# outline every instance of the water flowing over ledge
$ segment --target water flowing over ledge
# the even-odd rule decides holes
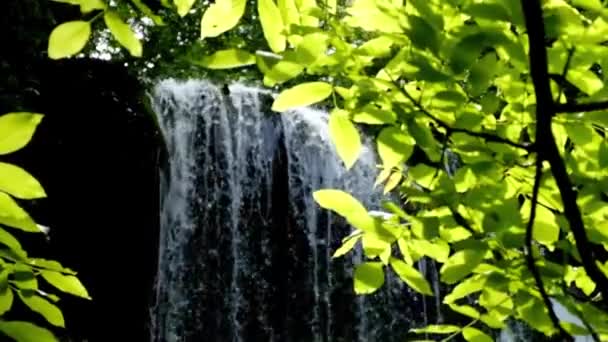
[[[305,108],[279,115],[270,111],[271,96],[267,92],[237,84],[221,88],[205,81],[183,81],[166,80],[157,85],[153,94],[153,105],[166,140],[169,156],[161,187],[161,229],[156,304],[152,311],[153,341],[401,341],[411,326],[422,320],[423,305],[419,296],[412,293],[388,271],[385,286],[373,296],[355,297],[352,288],[352,264],[361,258],[361,250],[349,257],[331,260],[331,255],[350,230],[342,219],[319,208],[312,199],[312,191],[323,188],[336,188],[348,191],[370,208],[377,208],[380,198],[373,185],[377,173],[375,156],[371,148],[366,147],[354,168],[346,173],[329,140],[326,112]]]

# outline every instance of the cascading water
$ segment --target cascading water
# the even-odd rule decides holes
[[[223,89],[203,81],[180,82],[168,80],[156,85],[153,102],[167,145],[169,157],[162,184],[161,231],[156,305],[153,309],[153,342],[240,341],[385,341],[402,340],[411,324],[421,319],[421,301],[388,271],[384,288],[371,296],[355,297],[352,288],[352,264],[362,256],[359,249],[349,258],[331,259],[331,255],[349,230],[342,219],[318,208],[312,198],[312,191],[323,188],[343,189],[361,200],[370,208],[378,205],[379,197],[373,190],[376,161],[372,150],[366,149],[355,167],[346,173],[329,140],[326,113],[305,108],[281,115],[269,113],[270,95],[259,90],[236,84]]]

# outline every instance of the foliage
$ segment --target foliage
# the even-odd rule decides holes
[[[48,285],[40,285],[38,280],[42,279],[57,290],[73,295],[89,299],[88,293],[75,275],[76,273],[55,261],[29,257],[18,240],[11,234],[9,228],[32,233],[42,233],[45,229],[38,225],[19,204],[17,200],[26,200],[46,197],[45,191],[36,179],[23,169],[15,165],[0,162],[0,333],[10,337],[17,341],[57,341],[52,333],[46,329],[27,322],[2,320],[2,317],[11,309],[15,297],[19,298],[28,308],[42,316],[51,325],[57,327],[65,327],[62,313],[56,304],[60,297],[45,290]],[[42,119],[42,115],[34,113],[18,112],[0,115],[0,156],[20,150],[29,142]]]
[[[436,295],[415,265],[425,257],[441,264],[440,280],[452,288],[442,303],[469,320],[468,325],[436,325],[412,331],[416,333],[447,334],[446,340],[459,336],[471,342],[490,339],[482,330],[503,328],[509,318],[521,319],[542,333],[570,340],[572,335],[589,334],[596,340],[608,340],[608,234],[606,230],[608,144],[606,140],[608,97],[604,71],[607,66],[608,11],[600,1],[529,0],[356,0],[343,4],[310,0],[258,0],[256,8],[269,52],[259,53],[259,44],[227,46],[209,52],[201,65],[212,68],[247,67],[255,60],[267,87],[292,83],[275,98],[273,109],[280,112],[330,99],[334,107],[330,117],[332,138],[347,167],[352,167],[362,146],[355,124],[377,127],[376,145],[381,161],[378,183],[400,195],[398,203],[385,202],[385,208],[392,214],[384,218],[372,216],[360,202],[338,189],[322,189],[313,194],[320,206],[340,214],[356,229],[334,254],[341,257],[361,241],[367,260],[356,267],[353,288],[360,294],[372,293],[384,284],[384,274],[392,270],[412,288],[425,295]],[[241,0],[221,0],[207,7],[202,17],[202,37],[230,34],[240,20],[252,22]],[[582,326],[558,320],[550,300],[558,301],[583,322]],[[65,49],[51,41],[50,50],[60,49],[71,55],[73,43],[63,42]],[[184,15],[193,2],[175,0],[178,11]],[[229,19],[218,22],[215,13],[222,13]],[[84,0],[70,0],[81,5]]]

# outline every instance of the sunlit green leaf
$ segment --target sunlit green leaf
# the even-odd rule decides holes
[[[43,117],[41,114],[22,112],[18,112],[16,113],[10,113],[0,116],[0,155],[17,151],[29,143],[38,125],[41,121]]]
[[[106,11],[104,14],[104,19],[107,26],[114,37],[119,43],[129,51],[131,55],[137,57],[141,57],[143,48],[141,43],[132,30],[130,26],[121,19],[118,14],[112,11]]]
[[[552,334],[555,330],[555,329],[549,317],[546,309],[542,301],[538,298],[530,295],[523,291],[519,291],[514,298],[515,307],[522,319],[536,329],[546,334]]]
[[[161,16],[155,14],[142,0],[131,0],[131,1],[139,11],[140,11],[146,16],[153,20],[154,23],[159,26],[164,26],[164,22]],[[161,0],[163,1],[167,1],[168,3],[168,0]]]
[[[14,165],[0,162],[0,190],[20,199],[33,199],[46,197],[45,191],[37,180],[23,169]]]
[[[551,245],[557,241],[559,237],[559,233],[560,229],[555,219],[555,215],[549,210],[543,206],[537,204],[536,213],[536,218],[534,223],[533,232],[533,238],[541,243],[547,245]]]
[[[91,24],[87,21],[71,21],[59,25],[50,33],[48,48],[48,56],[52,59],[60,59],[72,56],[80,52],[84,48],[88,41],[91,34]]]
[[[350,120],[346,111],[336,109],[330,114],[329,121],[329,126],[330,136],[338,154],[344,163],[347,169],[351,168],[357,160],[361,150],[362,145],[358,130]]]
[[[80,9],[83,14],[96,10],[101,10],[106,8],[106,7],[105,3],[101,0],[52,0],[52,1],[70,4],[72,5],[76,5],[80,6]]]
[[[345,240],[341,246],[335,251],[332,257],[337,258],[346,254],[353,249],[357,242],[360,240],[361,236],[359,233],[358,235],[349,238]]]
[[[32,268],[26,265],[22,264],[16,264],[13,275],[13,283],[19,288],[23,290],[34,291],[38,289],[38,283],[37,279],[34,274]]]
[[[0,192],[0,224],[30,232],[40,232],[40,231],[36,224],[28,214],[6,193]]]
[[[463,336],[467,342],[492,342],[494,341],[490,336],[479,330],[475,328],[471,327],[465,327],[462,332]]]
[[[407,133],[395,127],[387,127],[381,131],[376,140],[377,143],[378,153],[383,163],[384,167],[389,169],[396,166],[407,159],[412,154],[415,141]]]
[[[178,14],[182,17],[184,17],[190,10],[195,2],[195,0],[174,0],[175,6],[176,4]]]
[[[43,328],[37,326],[29,322],[11,321],[0,321],[0,332],[18,342],[58,342],[54,335],[49,331]]]
[[[454,253],[443,265],[440,270],[441,280],[446,283],[453,284],[468,276],[474,268],[481,263],[486,252],[484,249],[466,249]]]
[[[64,292],[80,297],[90,299],[89,295],[87,291],[78,278],[72,275],[65,275],[58,272],[46,270],[41,270],[40,273],[43,278],[49,283],[58,289]]]
[[[15,237],[5,230],[1,228],[0,229],[0,243],[1,243],[8,247],[15,252],[24,256],[25,256],[25,253],[22,248],[20,243],[19,242]]]
[[[453,325],[429,325],[423,328],[411,329],[411,331],[418,334],[422,333],[443,334],[451,334],[460,331],[461,329],[460,327]]]
[[[65,323],[63,315],[59,308],[45,299],[37,295],[28,295],[20,294],[19,296],[23,303],[27,306],[33,311],[38,313],[44,317],[50,324],[61,327],[65,327]]]
[[[264,36],[269,46],[273,52],[280,52],[286,49],[286,38],[284,34],[284,28],[281,13],[273,0],[258,0],[257,5],[258,13],[263,30]]]
[[[384,283],[384,272],[382,263],[376,262],[366,262],[360,264],[356,266],[354,274],[354,287],[355,293],[360,294],[369,294],[374,292],[380,288]]]
[[[332,85],[324,82],[310,82],[308,83],[302,83],[291,88],[282,91],[274,101],[272,107],[272,111],[283,112],[293,108],[301,107],[311,105],[322,101],[331,95],[332,91]]]
[[[433,292],[428,282],[422,275],[419,271],[414,268],[403,261],[395,258],[390,258],[390,264],[393,269],[398,276],[412,288],[418,292],[427,295],[432,296]]]
[[[485,277],[478,275],[474,275],[457,284],[452,290],[453,291],[444,298],[444,303],[452,303],[459,299],[463,298],[471,294],[482,290],[485,284]]]
[[[201,22],[201,38],[216,37],[225,32],[231,29],[238,24],[245,11],[246,4],[246,0],[218,0],[209,6],[203,15]]]
[[[211,69],[228,69],[251,65],[255,64],[256,62],[255,56],[246,51],[237,49],[229,49],[227,50],[220,50],[215,52],[211,55],[204,57],[199,64],[204,67]]]
[[[14,297],[13,294],[12,289],[8,288],[4,288],[0,293],[0,315],[4,315],[6,312],[10,310],[13,304]]]

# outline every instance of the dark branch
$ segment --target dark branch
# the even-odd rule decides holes
[[[565,80],[567,79],[567,75],[573,58],[574,53],[576,49],[577,48],[573,47],[568,50],[568,53],[567,57],[561,76],[562,79]],[[564,88],[565,88],[563,84],[561,84],[559,93],[555,101],[557,103],[559,103],[564,92]]]
[[[555,113],[574,113],[595,111],[608,109],[608,101],[600,101],[602,102],[579,103],[575,103],[555,104]]]
[[[548,295],[544,287],[542,279],[535,262],[536,262],[533,253],[533,247],[532,243],[534,222],[536,217],[536,212],[538,197],[542,175],[542,160],[537,154],[535,178],[532,195],[531,203],[530,216],[526,227],[525,242],[527,266],[532,274],[548,312],[549,317],[553,325],[558,331],[561,338],[566,341],[574,341],[572,337],[567,333],[561,325]]]
[[[527,143],[518,143],[501,137],[490,133],[478,132],[460,128],[454,128],[442,120],[436,117],[427,110],[422,105],[418,100],[414,99],[408,91],[404,89],[389,75],[394,86],[406,97],[413,103],[415,107],[419,110],[426,116],[438,124],[438,125],[446,130],[448,135],[455,133],[463,133],[472,136],[481,138],[487,141],[506,144],[513,147],[523,149],[529,152],[533,151],[534,147],[533,144]]]
[[[536,111],[536,118],[537,126],[535,143],[537,148],[538,157],[549,162],[552,173],[559,189],[564,208],[564,212],[572,233],[585,270],[589,276],[603,293],[603,301],[608,306],[608,280],[595,263],[595,259],[586,232],[580,209],[577,204],[577,196],[563,160],[561,156],[551,129],[551,120],[557,109],[553,101],[549,81],[547,53],[545,46],[545,36],[542,7],[539,0],[521,0],[529,42],[530,71],[535,90],[537,106]]]

